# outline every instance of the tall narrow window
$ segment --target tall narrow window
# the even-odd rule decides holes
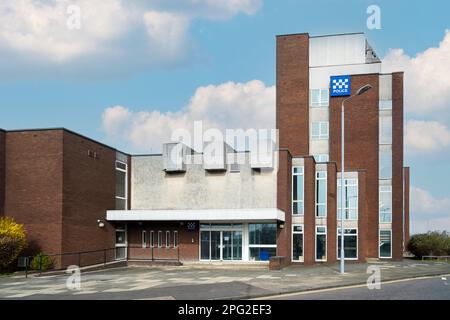
[[[311,127],[311,138],[314,140],[325,140],[329,138],[329,123],[327,122],[312,122]]]
[[[380,223],[391,223],[392,221],[392,186],[380,186],[379,201],[379,209]]]
[[[310,106],[313,107],[328,107],[329,105],[329,90],[327,89],[314,89],[310,90]]]
[[[344,179],[344,194],[345,200],[344,213],[345,211],[344,220],[358,220],[358,179]],[[342,207],[341,202],[341,181],[342,180],[338,179],[338,220],[342,219],[341,218],[341,211]]]
[[[380,243],[379,244],[379,252],[380,258],[392,258],[392,230],[380,230],[379,239]]]
[[[178,231],[174,231],[173,238],[174,236],[173,240],[173,244],[174,248],[177,248],[179,245],[179,236]]]
[[[304,260],[304,249],[303,251],[304,246],[303,227],[303,225],[293,225],[293,235],[292,240],[293,238],[292,251],[293,249],[292,256],[292,261],[303,262]]]
[[[150,239],[149,243],[150,241],[150,246],[152,249],[155,245],[154,231],[150,231],[150,236],[149,241]]]
[[[390,145],[380,145],[379,148],[379,178],[382,179],[392,179],[392,146]]]
[[[142,248],[147,248],[147,233],[144,229],[142,232]]]
[[[162,237],[163,236],[162,231],[158,231],[158,247],[161,248],[162,248],[162,240],[163,242]]]
[[[166,231],[166,248],[170,248],[170,236],[171,232],[170,231]]]
[[[318,171],[320,172],[316,172],[316,217],[326,217],[327,215],[327,172],[325,171]]]
[[[293,185],[292,198],[292,213],[295,215],[304,215],[304,167],[294,167],[292,172],[293,180],[292,187]]]
[[[358,258],[358,233],[357,229],[344,229],[344,257],[345,259],[354,260]],[[340,259],[341,255],[341,230],[339,227],[338,232],[338,259]]]
[[[323,226],[319,226],[317,227],[316,228],[316,261],[326,261],[327,257],[327,227]]]
[[[127,164],[119,161],[116,161],[116,210],[126,210],[127,208]]]

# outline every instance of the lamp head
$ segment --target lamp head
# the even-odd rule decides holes
[[[372,85],[368,84],[364,85],[363,87],[359,88],[356,94],[358,96],[363,94],[373,88]]]

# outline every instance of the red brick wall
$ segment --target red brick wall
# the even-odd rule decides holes
[[[392,143],[393,157],[392,169],[393,169],[392,185],[393,191],[393,215],[392,226],[393,236],[392,249],[393,259],[403,259],[403,184],[404,180],[403,175],[403,73],[394,73],[392,77],[393,103],[392,118],[393,116],[393,139]]]
[[[15,218],[18,222],[24,224],[30,246],[28,252],[35,252],[39,250],[48,254],[61,253],[62,227],[62,206],[63,198],[62,194],[63,174],[63,133],[60,129],[51,131],[40,131],[8,132],[6,139],[6,174],[5,215]]]
[[[304,170],[305,168],[304,177],[305,181],[304,190],[305,193],[304,198],[305,203],[304,222],[304,264],[315,264],[315,176],[316,172],[315,167],[315,161],[313,157],[304,157]]]
[[[367,220],[370,224],[368,228],[367,238],[368,244],[368,255],[371,257],[378,257],[378,242],[379,178],[379,114],[378,110],[379,106],[379,74],[369,74],[367,75],[356,75],[352,76],[352,92],[356,92],[358,88],[366,84],[371,84],[374,88],[361,96],[356,97],[346,103],[345,120],[345,155],[346,159],[345,166],[346,171],[357,171],[360,169],[366,169],[367,189],[367,201],[368,205]],[[330,98],[330,161],[337,161],[337,165],[339,172],[341,169],[341,103],[344,98]]]
[[[276,115],[277,129],[279,129],[279,139],[281,148],[287,148],[294,157],[309,155],[309,34],[298,34],[298,35],[277,36],[277,68],[276,72],[277,78],[277,102]]]
[[[410,186],[410,168],[405,166],[404,171],[404,182],[405,188],[404,192],[405,192],[404,204],[405,216],[404,214],[405,224],[405,236],[404,234],[405,242],[405,246],[404,250],[406,250],[408,244],[410,239]]]
[[[289,152],[285,150],[279,152],[279,164],[277,184],[277,208],[285,212],[285,225],[284,229],[278,229],[277,234],[277,255],[286,257],[291,262],[292,230],[292,212],[291,201],[292,179],[292,158]]]
[[[0,217],[4,215],[4,211],[5,191],[5,147],[6,133],[5,131],[0,129]]]
[[[99,250],[115,247],[115,228],[107,222],[105,228],[99,228],[97,220],[105,221],[107,209],[115,209],[115,188],[116,176],[115,169],[116,151],[72,133],[64,131],[64,174],[63,205],[62,252],[71,252]],[[88,149],[98,153],[99,159],[88,156]]]
[[[163,248],[154,247],[154,257],[157,259],[177,259],[178,251],[179,250],[173,249],[173,231],[178,231],[179,235],[179,246],[180,260],[185,261],[199,261],[199,231],[188,231],[186,222],[182,224],[179,222],[143,222],[142,224],[134,223],[129,223],[127,227],[128,239],[128,245],[133,248],[129,250],[129,259],[151,259],[152,254],[150,246],[144,249],[142,247],[142,232],[143,230],[147,231],[147,239],[150,239],[150,231],[154,231],[155,242],[155,246],[157,246],[157,239],[158,231],[163,231]],[[166,231],[170,231],[171,235],[171,249],[165,248],[165,241]]]
[[[327,173],[328,177],[327,188],[328,192],[327,199],[327,239],[328,243],[327,256],[327,261],[331,263],[337,261],[337,170],[336,163],[333,162],[328,164]]]
[[[358,216],[358,259],[363,262],[368,256],[368,246],[369,236],[372,234],[368,232],[368,228],[375,228],[371,222],[369,227],[368,212],[368,199],[369,199],[367,191],[367,170],[360,170],[358,173],[358,205],[359,209]]]

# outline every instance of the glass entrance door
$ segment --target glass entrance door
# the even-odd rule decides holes
[[[233,256],[232,251],[233,251],[232,242],[232,232],[230,231],[226,231],[222,232],[222,260],[226,261],[229,260],[233,260]]]
[[[211,255],[210,260],[215,261],[220,261],[221,259],[221,232],[219,231],[211,231]]]
[[[201,260],[214,261],[238,261],[242,260],[242,231],[220,230],[212,230],[210,231],[201,231],[201,246],[200,250],[201,256]]]

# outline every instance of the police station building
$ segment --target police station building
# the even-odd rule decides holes
[[[340,256],[340,239],[344,237],[345,259],[353,261],[365,261],[369,258],[401,259],[409,236],[409,169],[403,165],[403,73],[382,74],[380,60],[362,33],[349,34],[313,37],[308,34],[281,35],[276,38],[277,68],[277,90],[276,123],[279,134],[279,141],[269,162],[259,161],[252,151],[238,152],[226,144],[216,146],[215,161],[205,161],[207,155],[181,143],[165,143],[162,154],[129,155],[65,129],[0,131],[0,215],[10,216],[25,224],[32,249],[50,254],[115,248],[115,259],[132,261],[163,260],[203,263],[270,263],[273,269],[292,264],[336,263]],[[341,185],[341,103],[345,101],[345,164],[344,185]],[[344,233],[340,233],[341,207],[344,206]],[[370,84],[371,89],[358,96],[358,89]],[[340,201],[343,190],[345,202]]]

